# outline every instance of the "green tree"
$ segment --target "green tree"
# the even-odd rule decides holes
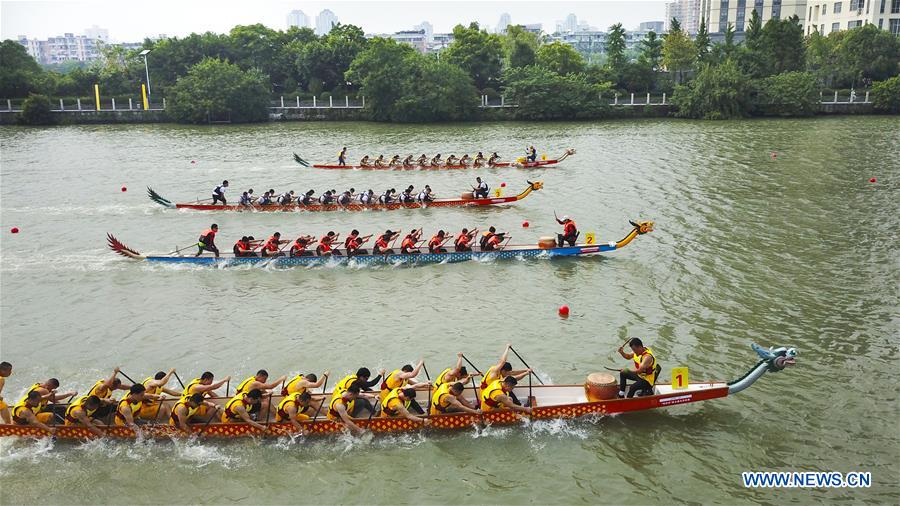
[[[10,98],[25,97],[32,93],[40,91],[43,71],[34,59],[30,56],[22,45],[12,40],[4,40],[0,45],[0,96]]]
[[[470,76],[456,65],[417,53],[406,55],[406,76],[401,82],[400,97],[396,102],[390,115],[391,121],[404,122],[456,121],[468,119],[473,115],[478,105],[478,92]]]
[[[790,116],[810,116],[819,111],[819,89],[815,75],[807,72],[787,72],[762,79],[757,85],[756,112],[763,115]]]
[[[714,44],[709,56],[709,61],[715,64],[719,64],[730,58],[734,58],[737,50],[737,46],[734,41],[735,37],[735,29],[733,23],[728,23],[724,35],[724,42]]]
[[[844,80],[850,73],[841,65],[839,60],[838,49],[846,31],[833,32],[826,36],[821,35],[818,31],[814,31],[805,39],[805,51],[806,69],[815,74],[819,81],[826,86],[831,87]]]
[[[607,66],[612,70],[617,72],[624,67],[626,62],[625,53],[626,48],[625,35],[625,30],[620,22],[611,26],[607,35],[605,48],[607,55]]]
[[[414,47],[399,43],[391,39],[375,38],[370,41],[370,45],[355,58],[346,74],[346,79],[359,84],[362,92],[366,98],[366,104],[372,118],[378,120],[386,120],[390,118],[395,104],[401,97],[401,90],[397,80],[405,80],[408,72],[406,58],[415,52]]]
[[[760,36],[758,49],[751,49],[760,53],[763,66],[760,75],[765,76],[804,69],[804,45],[803,28],[796,15],[786,19],[777,19],[773,18],[766,22]]]
[[[694,43],[696,47],[697,62],[701,64],[709,62],[709,48],[711,43],[706,24],[706,18],[702,18]]]
[[[473,22],[467,27],[458,24],[453,30],[454,39],[450,46],[440,55],[448,62],[458,66],[467,72],[472,78],[476,86],[480,91],[490,86],[495,88],[500,76],[503,58],[503,43],[499,35],[489,34],[485,31],[480,29],[478,23]]]
[[[886,31],[877,29],[874,25],[867,25],[847,31],[838,48],[838,61],[841,67],[847,71],[854,84],[864,78],[875,80],[883,80],[898,74],[900,70],[900,39]]]
[[[153,50],[148,56],[151,83],[154,95],[160,94],[165,95],[169,87],[175,84],[178,78],[185,75],[191,67],[207,58],[226,60],[233,60],[232,44],[228,36],[208,32],[201,34],[193,33],[182,39],[177,37],[168,38],[157,41],[144,40],[143,48]]]
[[[525,30],[523,26],[517,25],[511,25],[507,29],[503,42],[506,56],[506,66],[510,68],[522,67],[535,64],[536,53],[540,44],[537,34]]]
[[[536,60],[538,65],[553,71],[561,75],[584,72],[585,64],[582,56],[570,45],[557,41],[550,44],[546,44],[538,48]]]
[[[591,84],[585,74],[561,75],[543,67],[534,66],[506,70],[504,74],[505,94],[518,104],[515,113],[517,119],[530,120],[574,119],[601,117],[608,108],[605,101],[599,100],[599,93],[610,90],[611,84]]]
[[[650,92],[654,85],[655,79],[655,73],[651,65],[648,60],[642,56],[636,61],[626,63],[618,74],[618,86],[625,89],[630,92]]]
[[[654,72],[659,70],[662,63],[662,52],[663,42],[654,31],[649,31],[646,37],[640,41],[641,55],[646,61]]]
[[[706,65],[689,84],[677,86],[671,101],[677,110],[676,115],[680,117],[702,119],[729,119],[747,116],[752,109],[752,98],[753,88],[749,76],[742,72],[734,61],[729,60],[717,66]]]
[[[262,121],[267,120],[270,94],[268,77],[253,69],[245,71],[236,65],[219,59],[207,58],[189,69],[186,76],[179,78],[171,90],[169,111],[174,119],[180,122],[193,123],[204,123],[215,120],[229,120],[236,123]]]
[[[56,119],[51,111],[50,100],[46,95],[32,94],[24,101],[22,110],[17,119],[20,124],[29,125],[51,125],[56,123]]]
[[[896,76],[885,80],[874,83],[872,87],[872,97],[873,105],[876,110],[888,113],[896,114],[900,113],[900,76]]]
[[[672,29],[664,38],[662,50],[663,56],[663,64],[668,70],[674,74],[676,84],[682,82],[684,71],[690,69],[695,59],[696,54],[694,45],[691,39],[680,29],[676,30]]]
[[[762,24],[760,16],[756,9],[752,9],[751,15],[745,34],[745,38],[748,49],[754,50],[758,49],[762,31]]]
[[[674,31],[681,31],[682,29],[679,21],[677,18],[673,17],[670,22],[670,27],[669,31],[670,33]]]
[[[351,25],[346,25],[336,24],[326,36],[302,46],[297,57],[298,77],[301,84],[309,83],[311,79],[316,78],[322,81],[324,89],[331,90],[346,83],[344,75],[354,58],[366,48],[368,42],[361,28]]]

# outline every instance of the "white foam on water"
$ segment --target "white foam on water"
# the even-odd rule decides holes
[[[9,468],[14,464],[18,462],[27,460],[36,463],[48,458],[56,458],[52,452],[55,446],[55,440],[51,438],[23,438],[10,437],[6,438],[0,438],[0,477],[12,472]]]
[[[189,438],[172,438],[172,446],[178,461],[200,468],[212,465],[217,465],[229,469],[240,466],[240,459],[236,457],[228,455],[223,451],[223,447],[213,442],[200,441],[198,437],[193,437]]]

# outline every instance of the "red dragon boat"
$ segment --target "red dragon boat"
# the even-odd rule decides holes
[[[531,162],[520,160],[512,162],[497,162],[492,165],[484,165],[476,167],[474,164],[446,165],[442,164],[435,166],[430,164],[388,165],[377,166],[373,165],[348,165],[326,164],[312,164],[311,167],[322,169],[343,169],[372,170],[431,170],[454,169],[482,169],[512,167],[521,168],[533,168],[554,166],[560,163],[568,157],[576,153],[575,149],[570,148],[565,150],[563,154],[554,159],[538,160]],[[299,164],[305,167],[309,167],[309,163],[294,152],[294,160]]]
[[[522,415],[509,411],[493,411],[477,415],[462,413],[431,415],[429,427],[400,417],[380,417],[353,419],[357,425],[376,434],[410,432],[423,430],[438,431],[462,430],[486,424],[502,426],[520,424],[529,419],[535,421],[611,415],[642,411],[727,397],[746,389],[767,372],[777,372],[795,364],[797,353],[795,349],[783,347],[766,349],[754,344],[751,346],[761,359],[746,373],[735,381],[707,381],[693,382],[677,387],[671,384],[657,383],[650,394],[631,398],[596,399],[588,383],[581,385],[517,385],[515,394],[522,399],[530,399],[533,410],[531,415]],[[210,423],[198,423],[191,426],[193,434],[221,438],[290,436],[299,432],[289,423],[274,423],[271,413],[258,415],[257,422],[265,424],[266,430],[261,430],[244,423],[219,423],[217,418]],[[305,435],[325,435],[344,431],[343,426],[326,418],[322,413],[313,419],[301,423]],[[37,437],[50,436],[44,429],[27,425],[1,424],[0,436]],[[59,439],[89,439],[98,437],[83,426],[57,426],[54,436]],[[142,437],[164,438],[176,436],[180,433],[174,427],[164,424],[146,424],[141,427]],[[120,426],[100,426],[108,438],[133,439],[137,436],[132,429]],[[464,395],[470,402],[480,398],[478,386],[472,385]],[[272,395],[269,399],[269,406],[276,406],[281,399],[281,395]],[[207,399],[222,407],[228,397]],[[172,405],[178,399],[170,399],[162,402]]]
[[[513,203],[523,199],[533,192],[543,188],[542,181],[531,182],[527,180],[528,186],[519,194],[505,197],[473,198],[471,192],[465,193],[459,198],[450,198],[438,199],[428,202],[401,202],[397,201],[386,204],[377,203],[363,204],[357,201],[345,205],[337,204],[324,204],[316,203],[309,205],[303,205],[298,203],[285,205],[278,204],[262,205],[218,204],[214,205],[197,201],[185,203],[174,203],[163,197],[148,186],[148,195],[151,200],[168,208],[197,210],[202,211],[234,211],[241,212],[304,211],[312,212],[327,211],[353,211],[410,209],[438,207],[479,207]]]

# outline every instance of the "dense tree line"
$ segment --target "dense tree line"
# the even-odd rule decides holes
[[[770,20],[763,25],[754,10],[742,43],[737,43],[730,25],[722,42],[711,44],[705,19],[693,39],[673,20],[670,32],[661,36],[651,32],[634,51],[626,48],[625,30],[620,23],[609,27],[603,61],[591,64],[570,45],[548,41],[515,25],[504,34],[490,34],[474,23],[453,28],[454,41],[440,55],[422,55],[410,47],[385,38],[367,39],[360,27],[337,24],[329,34],[319,37],[307,28],[276,31],[261,25],[237,26],[226,34],[205,33],[144,42],[143,48],[150,49],[150,76],[154,97],[167,97],[176,120],[188,122],[265,120],[271,96],[315,96],[325,101],[329,95],[365,95],[368,115],[375,120],[405,122],[464,120],[475,116],[481,94],[493,99],[501,95],[519,105],[514,114],[521,119],[596,118],[606,114],[612,93],[668,93],[681,117],[725,118],[759,114],[813,114],[820,88],[857,86],[897,76],[900,53],[898,38],[871,25],[821,36],[815,33],[805,38],[798,19]],[[100,83],[104,96],[137,96],[144,78],[144,63],[137,53],[113,46],[104,48],[102,60],[91,65],[44,70],[13,40],[0,44],[0,98],[24,97],[38,93],[55,97],[90,96],[93,84]],[[896,89],[896,84],[877,88],[884,94]]]

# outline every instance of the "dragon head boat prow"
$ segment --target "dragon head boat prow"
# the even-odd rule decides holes
[[[543,181],[537,181],[533,182],[528,180],[525,181],[530,185],[530,189],[534,191],[540,190],[544,187]]]
[[[637,222],[629,220],[629,223],[636,229],[637,233],[641,235],[654,231],[654,221],[643,221]]]
[[[728,384],[729,394],[737,393],[747,388],[767,372],[778,372],[796,364],[797,350],[794,348],[782,347],[766,349],[752,342],[750,347],[760,356],[761,360],[749,371],[742,377]]]

